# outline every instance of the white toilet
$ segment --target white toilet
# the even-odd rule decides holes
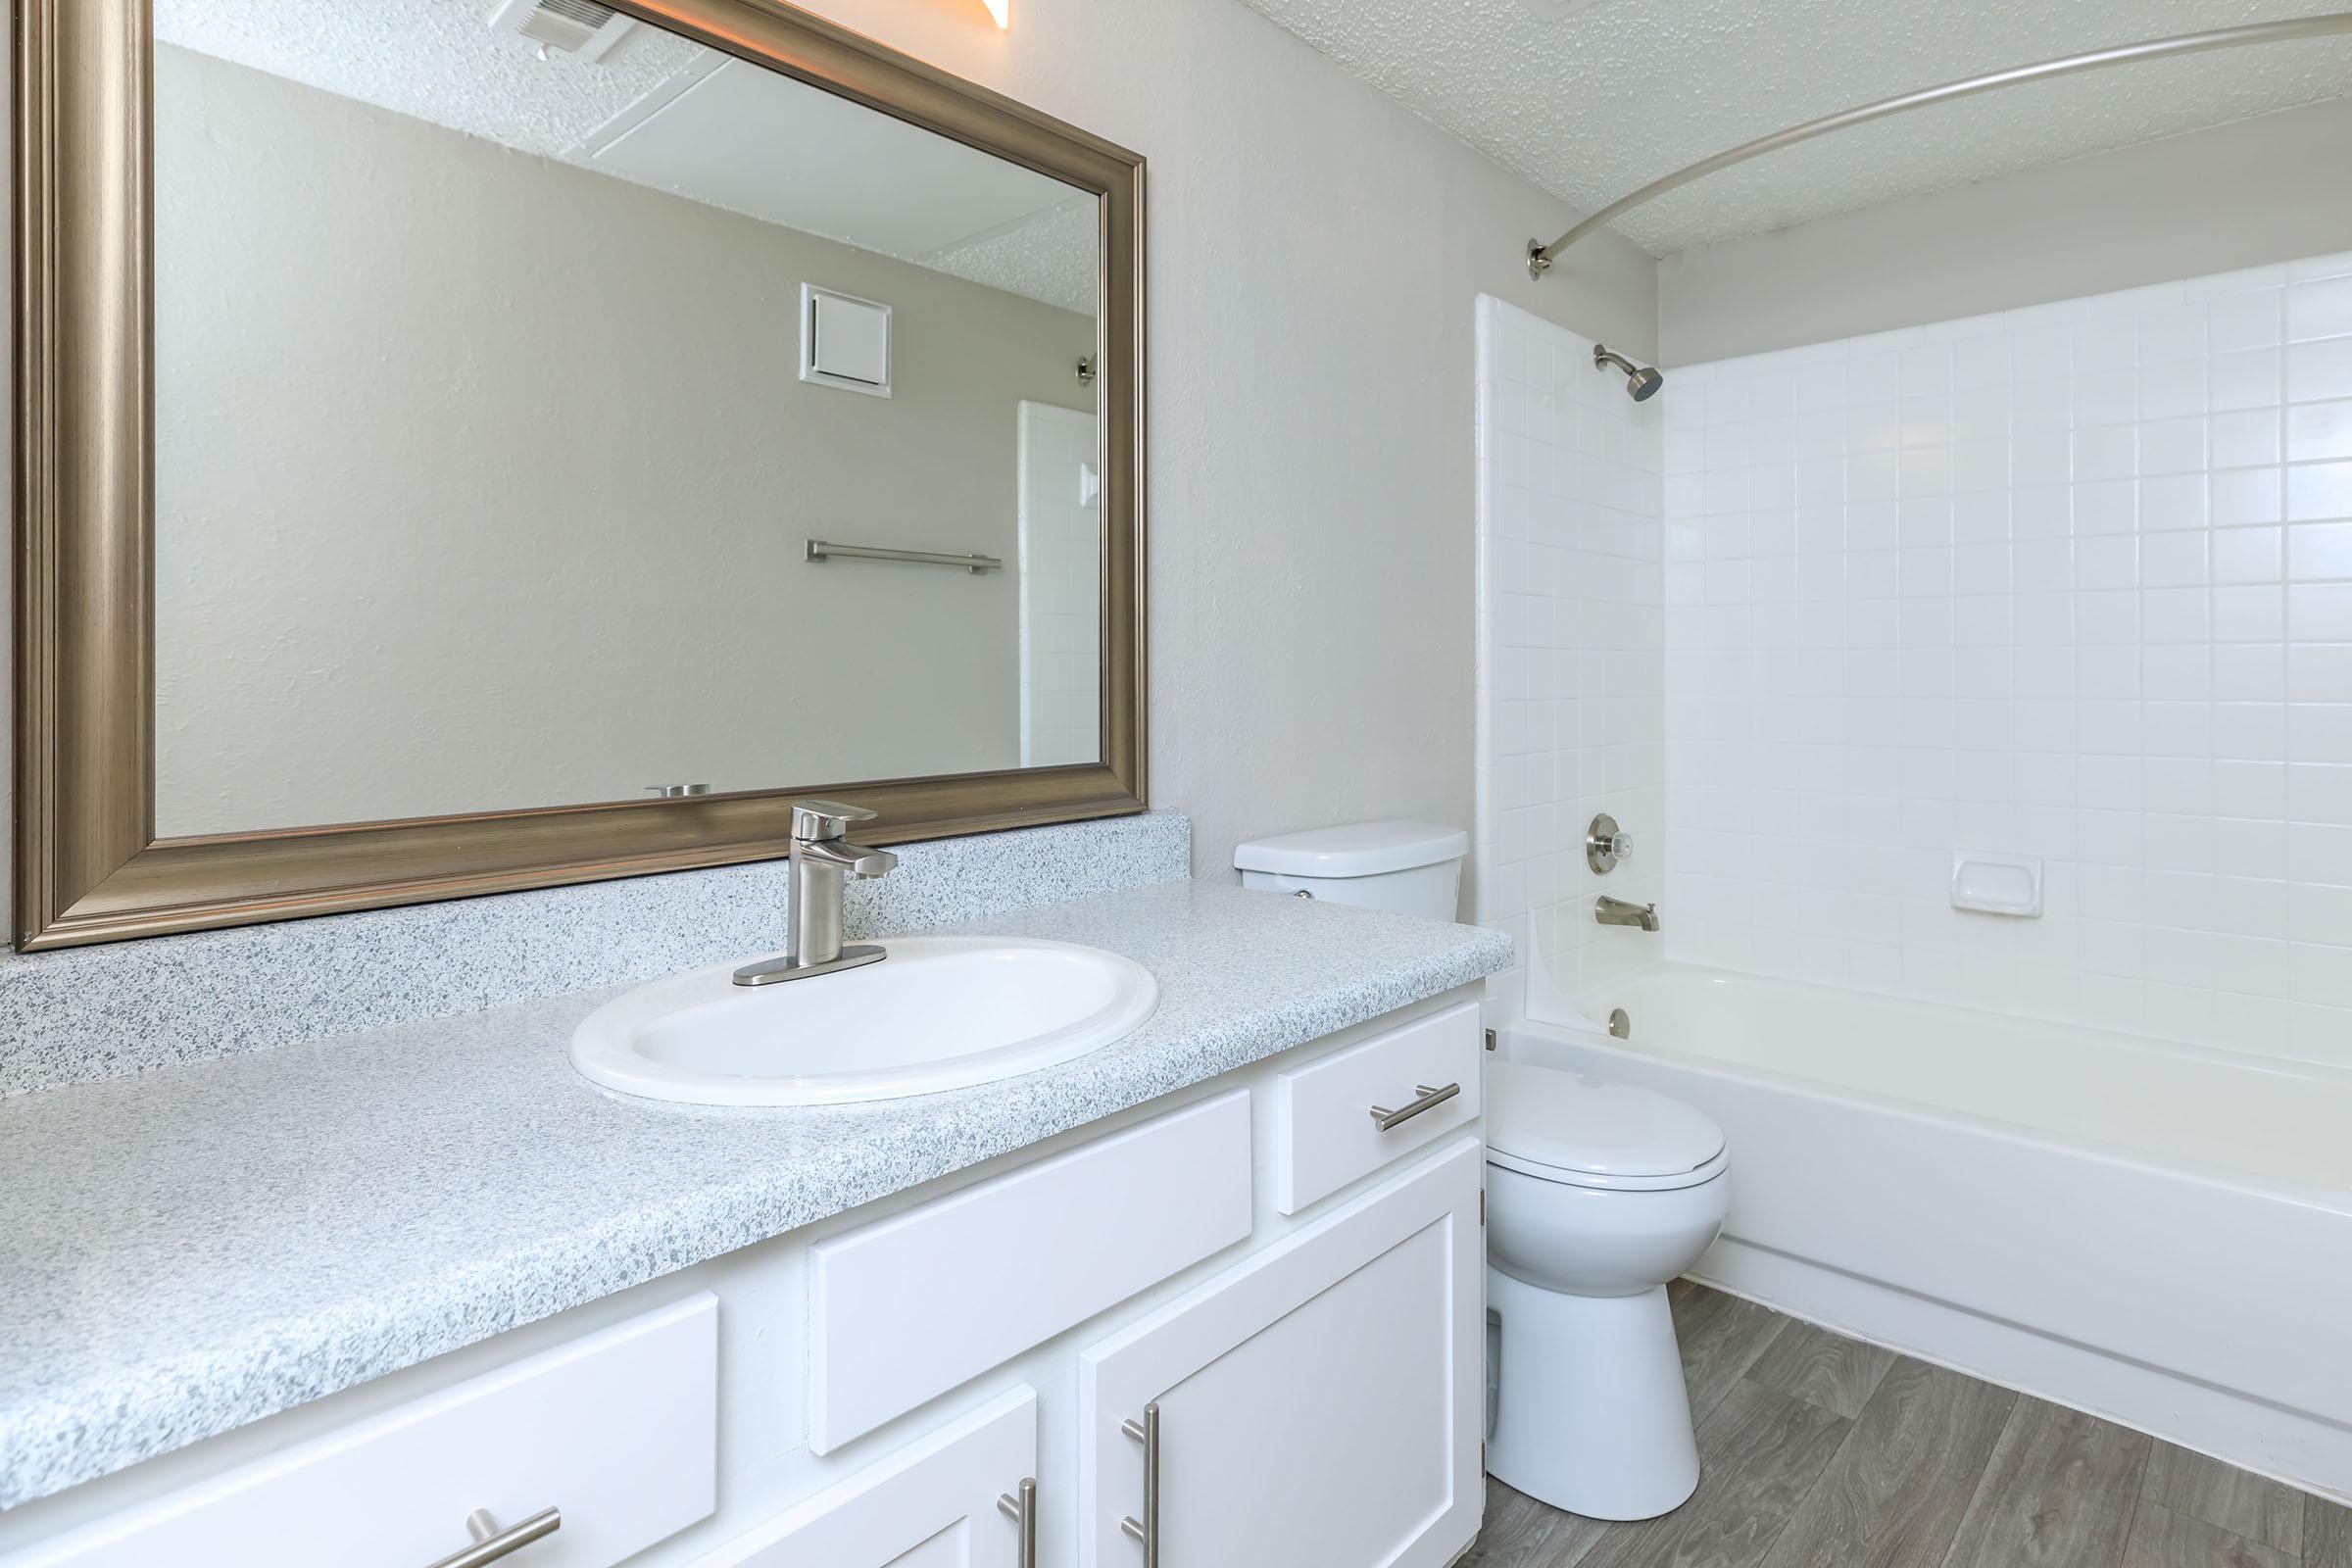
[[[1504,1484],[1562,1509],[1598,1519],[1633,1520],[1668,1512],[1690,1496],[1699,1475],[1692,1424],[1665,1285],[1699,1258],[1727,1217],[1728,1152],[1722,1131],[1699,1111],[1664,1096],[1543,1066],[1489,1057],[1487,1081],[1489,1308],[1498,1323],[1489,1342],[1494,1417],[1486,1467]],[[1468,842],[1460,830],[1413,821],[1382,821],[1316,829],[1246,843],[1234,855],[1246,886],[1447,919],[1454,918],[1460,860]]]
[[[1695,1109],[1656,1093],[1527,1063],[1491,1059],[1487,1080],[1489,1309],[1498,1322],[1490,1340],[1494,1409],[1487,1469],[1513,1489],[1573,1513],[1609,1521],[1649,1518],[1682,1504],[1697,1486],[1698,1465],[1690,1407],[1665,1285],[1699,1258],[1727,1217],[1728,1152],[1722,1130]]]

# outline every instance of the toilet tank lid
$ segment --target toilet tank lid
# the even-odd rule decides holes
[[[1352,878],[1416,868],[1463,858],[1470,842],[1464,830],[1427,822],[1392,819],[1304,830],[1247,842],[1236,848],[1233,863],[1237,869],[1297,877]]]

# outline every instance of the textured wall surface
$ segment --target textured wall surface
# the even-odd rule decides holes
[[[2030,172],[2015,173],[1674,255],[1659,264],[1661,354],[1669,368],[2044,303],[2352,248],[2352,202],[2343,172],[2352,165],[2352,100],[2338,100]]]
[[[1025,399],[1092,409],[1072,367],[1096,342],[1092,318],[477,139],[169,45],[158,53],[158,763],[160,831],[186,834],[628,798],[658,782],[703,782],[720,791],[1014,766],[1018,759],[1016,407]],[[885,400],[800,381],[799,287],[805,279],[894,306],[894,396]],[[808,536],[1005,559],[995,574],[801,558]]]
[[[1523,964],[1539,950],[1557,983],[1572,993],[1653,961],[1662,952],[1658,935],[1594,923],[1593,903],[1601,893],[1643,904],[1661,899],[1667,862],[1664,791],[1662,550],[1659,398],[1634,403],[1619,373],[1594,369],[1592,341],[1487,296],[1479,300],[1479,773],[1473,902],[1477,919],[1512,933]],[[1590,869],[1583,850],[1591,819],[1605,810],[1636,838],[1635,857],[1604,876]]]
[[[1228,877],[1234,844],[1269,832],[1388,815],[1469,824],[1473,806],[1473,297],[1485,290],[1647,356],[1655,345],[1654,268],[1633,247],[1609,240],[1539,284],[1529,280],[1516,247],[1574,219],[1559,204],[1398,106],[1234,0],[1017,0],[1011,29],[999,33],[976,4],[819,0],[817,12],[1147,155],[1151,360],[1152,798],[1192,815],[1197,871]]]
[[[1674,371],[1665,394],[1670,954],[1688,959],[2352,1066],[2352,253]],[[2034,921],[1961,913],[1947,904],[1952,854],[1962,849],[2039,855],[2047,860],[2047,913]]]

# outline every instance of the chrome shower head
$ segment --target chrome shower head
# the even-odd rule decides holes
[[[1642,367],[1596,343],[1593,354],[1595,368],[1613,365],[1628,376],[1628,394],[1637,402],[1647,400],[1662,388],[1663,374],[1653,368]]]

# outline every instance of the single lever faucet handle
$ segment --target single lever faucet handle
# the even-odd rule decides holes
[[[792,802],[791,832],[795,840],[817,841],[841,838],[850,823],[876,819],[878,813],[871,809],[834,802],[810,799]]]
[[[846,839],[835,837],[819,839],[803,839],[798,842],[797,852],[804,860],[813,863],[840,867],[846,874],[859,878],[874,878],[886,874],[898,865],[898,857],[892,852],[850,843]]]

